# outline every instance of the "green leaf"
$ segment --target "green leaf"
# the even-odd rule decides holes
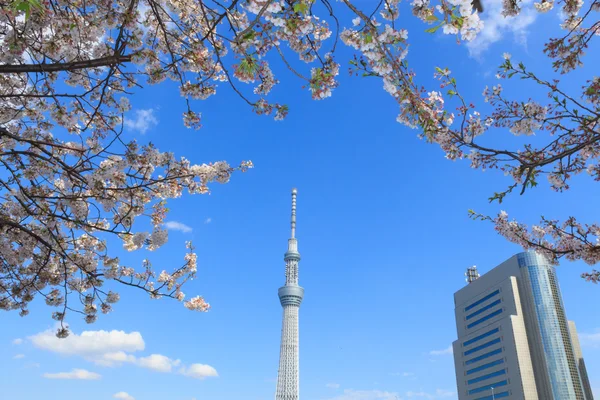
[[[291,19],[286,19],[285,22],[288,29],[292,31],[295,31],[297,27],[297,23],[295,19],[293,18],[289,18]]]
[[[452,96],[458,94],[453,90],[448,90],[448,95],[452,97]]]
[[[46,12],[43,6],[39,0],[14,0],[11,5],[14,11],[20,11],[25,13],[27,20],[30,17],[33,7],[42,13]]]
[[[253,31],[253,30],[244,35],[245,36],[241,39],[244,41],[249,40],[251,40],[255,37],[256,33],[257,32]]]
[[[240,63],[238,68],[246,73],[254,75],[256,72],[256,65],[257,67],[256,60],[251,56],[247,56],[247,57],[243,59]]]
[[[30,7],[29,3],[25,1],[20,1],[22,2],[16,2],[12,4],[14,4],[14,8],[15,10],[25,12],[28,19],[30,12]]]
[[[300,13],[304,14],[304,13],[308,12],[308,5],[302,2],[301,2],[294,4],[293,8],[295,13]]]
[[[40,11],[44,12],[44,8],[39,0],[28,0],[28,1],[32,6]]]
[[[434,33],[443,25],[440,25],[433,27],[425,30],[426,33]]]
[[[426,19],[426,21],[428,21],[433,22],[438,20],[438,17],[436,15],[432,14],[433,15],[429,15]]]

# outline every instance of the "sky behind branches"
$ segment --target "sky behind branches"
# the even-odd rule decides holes
[[[501,206],[486,201],[494,192],[505,189],[512,181],[498,172],[471,170],[467,162],[445,160],[440,149],[416,138],[417,133],[395,122],[397,107],[376,78],[349,77],[346,71],[350,50],[338,43],[337,61],[341,63],[340,86],[328,100],[315,102],[294,76],[282,66],[275,74],[283,82],[272,91],[272,100],[290,104],[290,115],[283,123],[255,115],[223,84],[212,99],[194,104],[203,114],[203,130],[187,131],[180,120],[185,106],[175,85],[168,83],[146,88],[131,99],[133,110],[126,115],[126,136],[187,157],[194,163],[225,160],[233,165],[250,158],[257,167],[245,174],[236,173],[228,185],[214,185],[210,196],[188,196],[169,202],[169,243],[155,253],[144,251],[119,254],[124,265],[135,266],[148,257],[158,271],[182,264],[187,239],[197,246],[199,270],[197,279],[183,287],[188,297],[201,293],[214,307],[208,314],[191,313],[172,300],[150,300],[142,292],[124,289],[113,313],[88,326],[79,318],[68,319],[74,334],[63,343],[54,339],[50,308],[38,302],[25,319],[14,313],[0,313],[0,372],[4,378],[3,395],[10,399],[239,400],[264,400],[274,398],[282,314],[276,291],[284,282],[284,254],[289,234],[290,189],[298,187],[298,237],[301,256],[300,283],[307,290],[300,311],[300,366],[302,399],[315,400],[457,399],[450,343],[456,338],[452,294],[464,285],[464,270],[475,263],[482,274],[521,250],[494,233],[492,225],[467,219],[468,208],[491,215],[505,209],[510,216],[534,224],[541,215],[558,220],[574,214],[590,222],[597,221],[598,190],[585,176],[574,178],[571,192],[552,194],[545,182],[525,196],[509,196]],[[451,68],[466,99],[481,105],[483,87],[496,85],[495,73],[505,51],[545,77],[551,77],[550,64],[541,52],[545,38],[558,31],[559,18],[553,13],[540,15],[527,11],[509,24],[498,15],[500,0],[484,2],[486,27],[474,44],[456,45],[453,37],[423,34],[425,26],[405,13],[411,46],[408,60],[417,73],[417,80],[431,90],[438,90],[432,75],[435,66]],[[565,263],[557,270],[568,317],[576,322],[596,397],[600,392],[600,319],[590,310],[600,299],[600,288],[579,279],[580,273],[592,269],[581,263]],[[582,72],[564,79],[565,85],[575,94],[600,58],[591,48]],[[531,95],[543,101],[545,93],[528,84],[503,81],[507,95],[525,100]],[[500,131],[490,131],[485,142],[510,148],[521,142]],[[341,14],[341,26],[350,26],[351,15]],[[371,1],[356,2],[366,9]]]

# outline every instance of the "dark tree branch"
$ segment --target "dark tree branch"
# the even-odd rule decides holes
[[[115,55],[89,60],[83,60],[65,63],[41,64],[32,64],[14,65],[8,64],[4,65],[0,65],[0,73],[40,73],[51,72],[70,71],[109,66],[113,66],[131,61],[132,55]]]

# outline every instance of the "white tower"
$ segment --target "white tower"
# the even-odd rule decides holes
[[[275,400],[299,400],[299,330],[298,319],[299,309],[304,293],[304,289],[298,285],[298,266],[300,258],[297,248],[297,241],[295,237],[296,217],[296,201],[297,189],[292,189],[291,237],[288,241],[288,249],[284,256],[286,267],[286,284],[278,290],[280,302],[283,308],[283,318],[280,353],[280,359]]]

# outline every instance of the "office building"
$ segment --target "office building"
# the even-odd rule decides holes
[[[530,400],[593,400],[574,324],[567,321],[554,267],[548,263],[544,257],[534,252],[525,252],[514,256],[480,277],[474,267],[467,271],[468,285],[455,293],[455,312],[458,339],[453,345],[459,400],[484,400],[507,399]]]

